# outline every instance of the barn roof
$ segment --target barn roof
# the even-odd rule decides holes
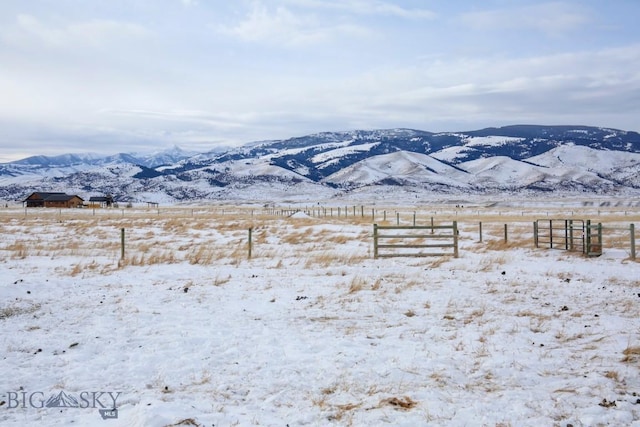
[[[49,197],[57,195],[64,195],[67,193],[57,192],[33,192],[28,198],[32,197],[33,196],[38,196],[38,198],[44,200],[48,198]]]
[[[61,192],[34,192],[24,201],[30,200],[34,200],[34,196],[36,196],[35,200],[50,201],[66,201],[70,200],[75,197],[83,201],[85,200],[76,195],[69,195],[65,193]]]
[[[48,201],[68,201],[74,198],[79,198],[77,199],[83,200],[83,199],[76,195],[69,195],[64,193],[60,193],[58,194],[54,194],[50,195],[43,200]]]

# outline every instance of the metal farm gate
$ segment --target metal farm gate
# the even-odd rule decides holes
[[[543,247],[554,249],[560,249],[570,251],[578,251],[589,256],[600,256],[602,253],[602,223],[592,224],[590,220],[560,219],[550,219],[548,220],[536,220],[534,223],[534,240],[536,248]]]
[[[458,233],[457,222],[453,221],[451,225],[411,226],[385,226],[373,225],[373,240],[374,258],[391,257],[412,257],[445,256],[451,255],[456,258],[458,257]],[[382,241],[387,243],[380,243]]]

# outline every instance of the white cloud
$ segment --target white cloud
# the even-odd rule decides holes
[[[19,145],[22,153],[31,141],[36,155],[46,140],[66,151],[67,141],[115,150],[108,142],[128,144],[177,144],[218,141],[233,143],[285,137],[326,130],[406,126],[437,131],[521,122],[594,124],[636,130],[640,104],[640,43],[630,9],[603,17],[592,12],[598,8],[579,10],[587,2],[537,4],[533,1],[490,3],[527,5],[465,15],[466,25],[436,18],[423,5],[420,0],[284,0],[202,1],[136,2],[134,7],[123,8],[105,5],[101,10],[69,0],[27,7],[17,0],[14,8],[0,7],[0,119],[4,136],[0,141],[2,151]],[[460,17],[458,10],[483,7],[469,1],[438,6],[439,16]],[[223,25],[222,34],[212,34],[212,25]],[[557,40],[547,39],[561,33]]]
[[[434,12],[427,9],[409,9],[390,2],[375,0],[344,0],[338,1],[316,0],[286,0],[288,3],[309,8],[326,9],[338,10],[363,15],[375,15],[392,16],[411,19],[433,19],[438,15]]]
[[[15,25],[0,31],[0,36],[4,42],[14,45],[23,46],[35,43],[43,46],[62,48],[76,48],[80,46],[100,46],[115,41],[121,41],[133,38],[143,38],[148,36],[152,33],[140,25],[132,23],[98,19],[72,23],[60,22],[53,24],[44,22],[31,14],[21,14],[16,17]]]
[[[273,11],[262,3],[257,1],[252,3],[251,8],[244,20],[234,26],[221,28],[220,32],[237,37],[245,41],[291,46],[298,46],[319,43],[339,39],[345,36],[366,37],[371,33],[365,28],[351,24],[342,23],[326,23],[312,15],[296,14],[286,7],[279,6]]]
[[[484,31],[497,30],[535,30],[550,35],[557,35],[569,32],[587,25],[591,19],[586,11],[571,4],[560,2],[553,2],[549,3],[542,3],[525,6],[467,13],[462,16],[462,22],[471,28]]]

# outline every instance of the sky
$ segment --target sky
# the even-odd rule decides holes
[[[256,141],[287,138],[325,131],[405,127],[435,132],[460,131],[515,124],[542,124],[593,125],[640,132],[640,0],[578,0],[556,1],[500,0],[473,1],[463,0],[138,0],[3,0],[0,4],[0,163],[29,156],[87,152],[104,153],[157,151],[175,146],[200,152]]]

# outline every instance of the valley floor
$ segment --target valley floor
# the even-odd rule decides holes
[[[603,256],[590,258],[574,252],[534,248],[530,220],[568,214],[566,209],[522,206],[505,209],[456,211],[455,206],[419,213],[418,223],[459,221],[459,257],[373,258],[372,221],[381,222],[381,211],[367,207],[346,218],[320,210],[288,216],[272,211],[190,207],[173,210],[34,211],[8,209],[0,212],[0,298],[1,355],[0,424],[5,426],[62,425],[157,426],[191,425],[214,426],[423,426],[607,426],[640,425],[640,264],[631,258],[623,230],[640,217],[631,207],[593,213],[616,237],[606,234]],[[397,213],[389,209],[387,222],[412,220],[411,211]],[[509,242],[503,242],[502,223],[510,223]],[[44,406],[51,396],[63,398],[52,407]],[[485,221],[483,240],[479,241],[478,221]],[[248,257],[248,229],[252,232],[252,254]]]

